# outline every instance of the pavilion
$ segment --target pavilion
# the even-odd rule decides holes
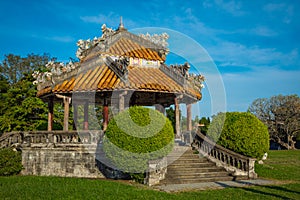
[[[203,86],[204,76],[191,74],[189,72],[190,65],[187,63],[180,65],[173,65],[167,66],[165,63],[166,57],[169,52],[167,40],[169,36],[165,33],[158,35],[154,35],[144,34],[138,35],[128,32],[121,21],[119,27],[115,30],[107,28],[105,24],[102,27],[102,36],[98,38],[96,37],[92,40],[79,40],[77,44],[78,48],[76,54],[80,62],[71,62],[67,64],[53,62],[49,62],[46,66],[49,72],[35,72],[33,76],[37,79],[35,82],[38,86],[38,91],[37,96],[48,103],[48,131],[53,130],[53,105],[57,102],[63,102],[64,106],[64,130],[69,131],[68,123],[69,119],[70,106],[73,106],[73,118],[76,123],[78,114],[77,115],[79,105],[83,106],[84,110],[83,124],[77,125],[77,129],[89,130],[89,117],[88,108],[91,103],[103,106],[103,130],[105,130],[109,121],[109,106],[114,111],[119,112],[130,106],[136,105],[147,106],[153,106],[162,113],[165,113],[165,108],[174,105],[175,109],[176,129],[176,136],[180,138],[180,123],[179,104],[186,104],[187,114],[187,131],[192,130],[192,105],[202,98],[201,90]]]

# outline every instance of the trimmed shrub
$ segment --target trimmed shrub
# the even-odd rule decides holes
[[[120,113],[110,120],[103,141],[104,153],[120,171],[131,173],[143,173],[147,171],[148,167],[148,161],[164,157],[172,150],[174,143],[174,133],[171,122],[162,114],[155,110],[148,108],[138,106],[134,106]]]
[[[225,113],[220,113],[214,117],[208,131],[208,136],[218,144],[235,152],[239,153],[243,155],[260,159],[262,158],[263,154],[269,150],[269,137],[268,128],[257,118],[253,114],[244,112],[229,112]]]
[[[15,175],[19,173],[22,169],[22,161],[21,152],[16,152],[9,148],[5,148],[0,150],[0,176],[6,176]]]

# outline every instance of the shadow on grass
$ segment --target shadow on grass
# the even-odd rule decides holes
[[[245,191],[250,192],[257,194],[263,195],[280,198],[281,199],[289,199],[291,198],[287,196],[285,196],[289,194],[286,193],[296,194],[300,194],[300,192],[295,191],[279,186],[262,185],[256,184],[252,184],[248,182],[240,181],[235,181],[238,183],[242,184],[246,186],[256,186],[255,188],[251,187],[235,187],[222,182],[215,182],[219,185],[225,188],[229,188],[231,187],[238,188]],[[285,195],[284,194],[276,194],[271,192],[270,190],[275,190],[279,193],[285,193]],[[262,191],[265,190],[267,191]]]

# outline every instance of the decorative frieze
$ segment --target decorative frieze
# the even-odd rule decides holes
[[[149,35],[151,34],[148,33],[144,34],[139,34],[140,37],[149,41],[150,41],[155,44],[160,45],[165,48],[169,47],[168,46],[168,42],[167,41],[169,37],[170,36],[166,33],[158,34]]]

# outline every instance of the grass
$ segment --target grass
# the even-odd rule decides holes
[[[296,150],[292,151],[283,150],[281,151],[270,151],[268,158],[264,163],[263,165],[256,165],[256,172],[262,177],[273,179],[282,180],[287,180],[300,181],[300,150]]]
[[[199,199],[285,199],[300,199],[300,176],[299,172],[300,162],[300,151],[271,151],[267,160],[264,165],[256,165],[257,171],[260,177],[279,180],[284,184],[267,186],[259,186],[240,188],[229,188],[221,190],[192,191],[188,192],[172,193],[167,193],[153,190],[145,186],[137,184],[125,182],[94,179],[67,178],[57,177],[20,176],[4,177],[0,177],[0,199],[121,199]]]

